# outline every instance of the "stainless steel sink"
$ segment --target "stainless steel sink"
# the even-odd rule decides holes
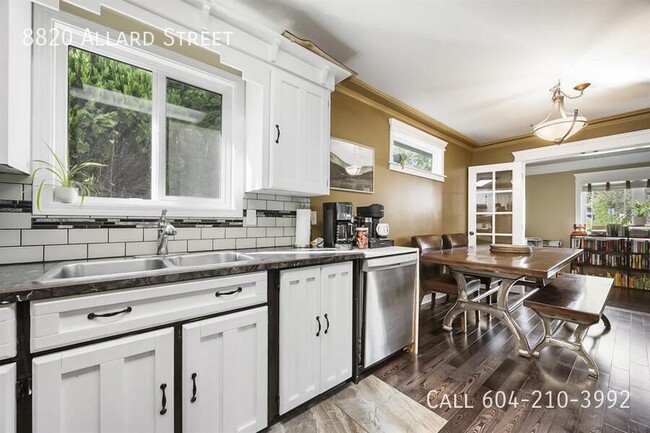
[[[244,254],[232,252],[206,252],[208,253],[186,254],[175,256],[168,256],[167,258],[173,265],[181,267],[202,266],[216,265],[251,260],[254,258]]]
[[[167,261],[162,258],[154,257],[148,258],[138,258],[122,260],[111,260],[91,262],[84,262],[64,264],[56,267],[44,274],[39,280],[44,281],[76,279],[90,279],[95,277],[110,276],[120,276],[126,274],[136,273],[159,270],[167,268],[171,266]]]

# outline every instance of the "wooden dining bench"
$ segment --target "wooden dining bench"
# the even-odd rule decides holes
[[[571,350],[587,364],[589,375],[595,378],[599,376],[598,367],[585,350],[582,343],[589,327],[604,319],[605,326],[609,329],[609,321],[603,316],[603,311],[613,284],[613,279],[600,277],[574,274],[564,274],[552,280],[536,293],[524,301],[524,305],[532,309],[541,317],[544,328],[544,335],[541,340],[532,351],[532,355],[538,357],[541,350],[548,346],[557,346]],[[572,323],[578,325],[572,333],[574,340],[570,341],[571,335],[566,339],[554,336],[551,324],[552,319]]]

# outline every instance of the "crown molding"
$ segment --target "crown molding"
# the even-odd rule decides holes
[[[588,121],[588,125],[580,132],[562,144],[566,144],[577,141],[581,141],[587,138],[594,138],[602,136],[624,133],[646,128],[650,123],[650,108],[638,110],[600,118]],[[481,152],[511,146],[520,145],[530,145],[530,147],[540,147],[554,144],[537,138],[533,133],[511,137],[505,139],[488,142],[475,149],[474,152]]]
[[[361,80],[357,77],[353,77],[343,82],[336,86],[336,91],[373,107],[428,133],[449,143],[460,147],[468,151],[472,151],[479,146],[479,143],[465,136],[459,132],[439,122],[427,115],[415,109]]]

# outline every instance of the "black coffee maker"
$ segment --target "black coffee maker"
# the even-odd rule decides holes
[[[373,204],[365,207],[357,207],[357,226],[363,226],[368,228],[368,247],[373,248],[394,246],[394,240],[385,237],[377,233],[377,227],[379,224],[379,220],[384,217],[384,206],[380,204]]]
[[[324,247],[329,248],[348,249],[352,248],[354,235],[352,202],[327,202],[323,204],[323,229]]]

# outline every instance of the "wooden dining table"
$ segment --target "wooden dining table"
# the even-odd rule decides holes
[[[419,260],[445,265],[454,276],[458,285],[458,297],[456,302],[444,318],[443,329],[451,332],[453,321],[457,315],[470,311],[477,310],[498,318],[516,337],[519,355],[527,357],[531,356],[530,344],[523,332],[512,316],[512,312],[523,304],[524,300],[541,288],[562,269],[571,263],[582,251],[581,249],[561,248],[532,248],[531,254],[491,253],[489,245],[474,246],[450,249],[439,251],[424,251]],[[494,288],[490,288],[476,296],[469,298],[467,280],[472,277],[501,278],[501,284]],[[512,288],[524,280],[529,287],[533,281],[533,289],[519,297],[515,302],[510,303],[508,297]],[[495,294],[497,298],[496,304],[480,302]]]

